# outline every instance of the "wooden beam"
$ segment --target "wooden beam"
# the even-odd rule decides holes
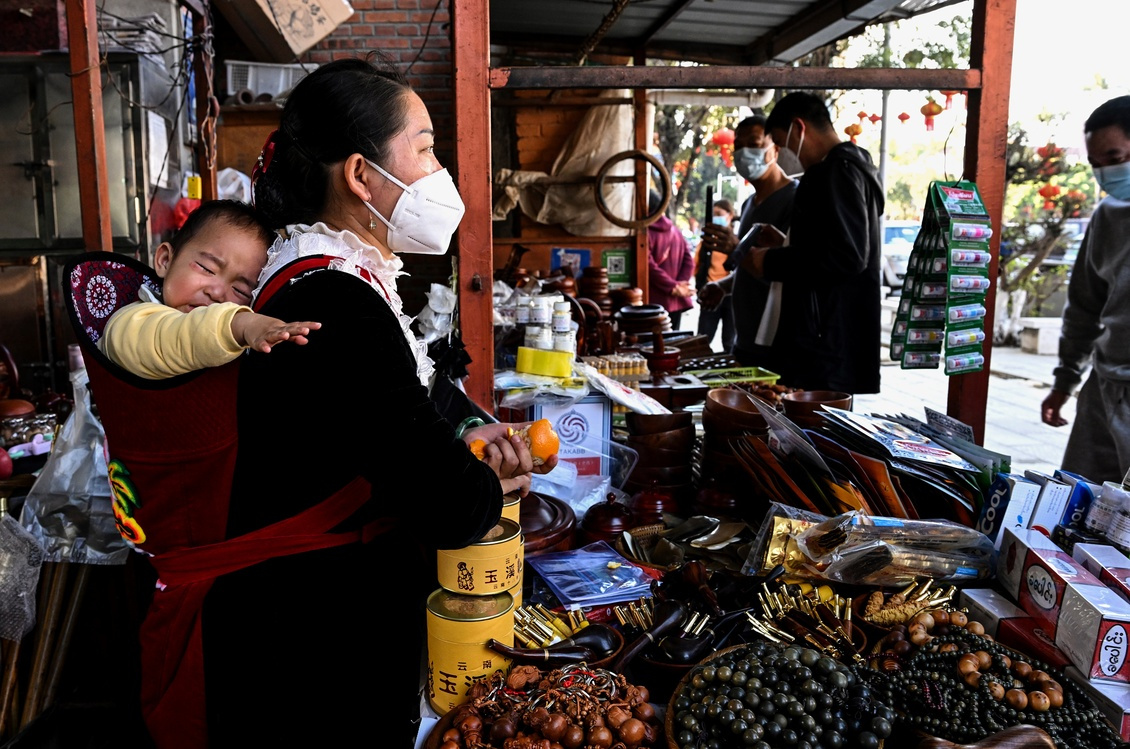
[[[84,247],[90,251],[111,251],[113,247],[110,212],[110,205],[100,63],[95,0],[66,0],[66,15],[69,43],[69,56],[76,152],[81,156],[78,160],[78,171],[81,219]]]
[[[972,47],[970,65],[983,71],[981,88],[969,92],[964,172],[966,177],[976,183],[994,228],[991,246],[990,278],[998,279],[1000,238],[1006,182],[1005,170],[1016,0],[975,0],[971,28]],[[947,413],[972,426],[978,442],[983,444],[990,372],[996,289],[995,285],[990,288],[985,300],[987,314],[984,323],[986,339],[983,345],[985,359],[983,371],[950,377]],[[1038,408],[1038,402],[1033,401],[1033,411]]]
[[[490,60],[488,0],[452,0],[452,25],[454,111],[458,113],[458,127],[455,134],[455,157],[459,191],[467,209],[457,234],[459,321],[462,340],[472,360],[464,386],[468,396],[488,413],[494,413],[493,398],[494,349],[493,342],[493,279],[490,99],[486,61]]]
[[[982,73],[976,69],[809,68],[758,66],[709,66],[687,67],[659,66],[592,66],[588,67],[534,66],[490,68],[489,84],[492,89],[562,89],[577,88],[600,89],[626,88],[637,89],[690,89],[728,87],[747,88],[890,90],[976,90],[982,86]]]

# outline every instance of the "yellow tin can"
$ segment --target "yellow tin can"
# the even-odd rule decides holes
[[[507,671],[511,660],[487,647],[486,643],[493,638],[509,646],[513,644],[515,601],[509,592],[483,596],[460,595],[441,588],[430,594],[427,603],[427,690],[430,705],[441,716],[467,700],[469,690],[476,682],[488,677],[498,670]]]
[[[439,584],[446,590],[464,595],[479,596],[491,595],[511,589],[521,584],[521,568],[524,561],[522,539],[519,524],[512,520],[503,517],[478,543],[456,550],[437,550],[437,571]]]
[[[502,516],[520,524],[520,515],[521,497],[516,493],[504,495],[503,499]]]

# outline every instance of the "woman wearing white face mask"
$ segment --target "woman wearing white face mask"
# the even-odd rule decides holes
[[[420,703],[416,687],[422,664],[426,596],[436,588],[435,548],[461,548],[480,540],[499,520],[504,492],[526,490],[533,467],[529,449],[520,437],[507,438],[505,424],[487,425],[465,437],[487,442],[480,462],[438,412],[425,387],[432,365],[410,332],[396,288],[403,264],[396,252],[445,252],[464,210],[457,191],[433,153],[433,127],[425,105],[399,74],[361,60],[341,60],[322,66],[303,79],[288,97],[277,133],[269,140],[254,178],[255,206],[284,234],[272,248],[254,302],[262,310],[318,310],[325,336],[301,357],[247,357],[240,367],[238,455],[227,521],[229,535],[249,534],[319,508],[348,486],[360,497],[350,511],[319,521],[335,533],[358,530],[366,541],[273,559],[217,577],[203,604],[203,643],[209,746],[286,746],[411,745]],[[538,471],[550,470],[557,462],[554,455]]]

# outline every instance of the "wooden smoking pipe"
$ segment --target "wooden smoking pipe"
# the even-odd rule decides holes
[[[1011,727],[975,743],[960,745],[935,737],[929,737],[918,744],[917,749],[1054,749],[1056,745],[1048,734],[1034,725],[1026,724],[1019,724]]]
[[[649,645],[658,642],[661,636],[679,626],[686,613],[686,606],[682,602],[667,598],[656,603],[652,620],[652,626],[626,647],[613,665],[612,670],[616,672],[622,672],[624,668],[635,656]]]
[[[492,637],[487,643],[488,648],[507,657],[520,664],[563,663],[592,662],[595,658],[594,653],[590,648],[574,645],[563,645],[559,643],[550,647],[534,649],[521,649],[508,646]]]

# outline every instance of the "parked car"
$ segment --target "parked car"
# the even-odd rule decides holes
[[[920,222],[916,220],[887,220],[883,227],[883,241],[881,251],[881,277],[883,285],[890,288],[893,295],[901,292],[914,242],[921,228]]]

